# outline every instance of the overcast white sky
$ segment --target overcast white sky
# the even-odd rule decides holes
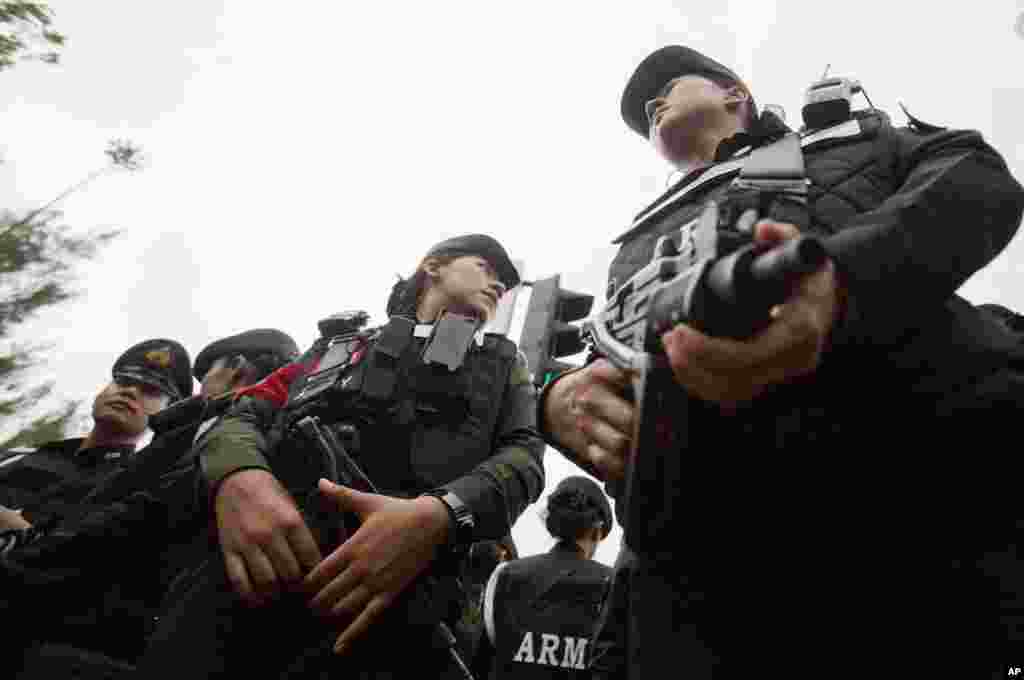
[[[143,173],[105,177],[63,204],[66,222],[77,230],[111,226],[125,232],[95,263],[82,268],[84,297],[23,326],[21,339],[51,341],[58,349],[41,377],[54,376],[64,397],[89,399],[109,377],[109,366],[122,350],[146,337],[175,337],[194,354],[216,338],[254,327],[279,327],[305,347],[316,338],[316,319],[344,309],[368,309],[379,323],[395,273],[407,274],[428,246],[445,236],[481,230],[499,238],[535,279],[562,272],[564,287],[593,292],[601,302],[614,237],[663,187],[668,170],[619,119],[619,97],[627,76],[648,52],[666,43],[686,43],[734,67],[753,89],[759,104],[780,103],[796,126],[804,90],[831,63],[831,74],[859,77],[875,104],[903,123],[897,102],[935,124],[980,129],[1005,155],[1019,178],[1024,172],[1024,85],[1021,74],[1024,40],[1013,31],[1024,1],[992,0],[972,4],[873,0],[842,4],[790,0],[597,3],[578,0],[498,2],[261,3],[250,0],[56,1],[56,26],[70,38],[60,66],[24,64],[0,75],[0,192],[6,208],[24,210],[41,204],[100,164],[107,139],[125,136],[144,146],[152,163]],[[1024,308],[1018,276],[1024,256],[1021,238],[961,290],[969,300]],[[543,551],[552,544],[537,515],[543,499],[516,526],[514,534],[523,555]],[[577,468],[548,452],[549,488]],[[611,564],[620,541],[617,529],[597,555]]]

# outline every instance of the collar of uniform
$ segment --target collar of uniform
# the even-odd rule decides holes
[[[559,540],[552,548],[550,552],[555,553],[564,553],[582,555],[583,551],[575,541],[571,541]]]
[[[35,449],[38,451],[50,451],[57,452],[73,456],[78,452],[85,440],[83,437],[51,441],[40,445]]]
[[[134,447],[127,445],[98,446],[85,449],[81,449],[85,438],[72,438],[48,443],[39,448],[59,451],[71,457],[76,461],[92,463],[119,459],[130,454],[134,451]]]
[[[723,162],[747,150],[756,145],[756,140],[754,136],[745,132],[740,132],[719,143],[715,153],[714,162]]]
[[[766,110],[757,118],[750,131],[741,131],[721,142],[717,147],[714,160],[720,162],[727,160],[746,151],[774,141],[792,131],[780,117],[770,110]]]
[[[413,336],[419,338],[426,338],[430,337],[435,324],[431,323],[428,324],[420,323],[415,326],[413,333]],[[483,346],[484,342],[484,334],[483,330],[478,330],[474,336],[477,347]]]
[[[688,173],[655,201],[637,215],[630,227],[614,239],[611,243],[616,244],[623,242],[645,226],[651,216],[659,212],[666,206],[674,203],[679,196],[690,192],[693,188],[707,184],[718,179],[731,176],[742,170],[744,155],[738,155],[727,161],[715,163],[697,168]]]

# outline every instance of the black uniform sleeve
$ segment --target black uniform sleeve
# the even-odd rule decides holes
[[[898,170],[905,178],[899,189],[875,209],[856,216],[825,242],[835,262],[848,297],[845,316],[835,338],[835,343],[863,341],[884,342],[904,328],[909,311],[933,308],[946,302],[966,280],[1000,253],[1017,231],[1024,208],[1024,189],[1011,175],[1003,158],[974,131],[948,130],[926,135],[905,128],[889,130],[889,141],[900,146]]]
[[[524,357],[520,354],[513,366],[496,427],[493,455],[468,474],[445,485],[446,489],[456,494],[473,512],[476,525],[475,533],[478,540],[499,539],[508,534],[512,526],[528,505],[536,501],[543,490],[545,478],[543,463],[544,443],[536,428],[536,391],[532,384]]]

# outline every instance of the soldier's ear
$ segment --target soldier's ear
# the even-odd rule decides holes
[[[421,267],[428,277],[435,279],[439,277],[440,273],[439,272],[441,265],[441,263],[439,259],[432,257],[428,257],[422,263]]]
[[[738,85],[729,86],[725,91],[725,100],[726,106],[732,109],[738,108],[742,103],[749,101],[750,97],[749,93],[742,87]]]

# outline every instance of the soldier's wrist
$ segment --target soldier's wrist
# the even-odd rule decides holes
[[[428,531],[431,535],[435,536],[439,545],[447,545],[454,528],[448,509],[441,499],[434,496],[420,496],[413,501],[424,508],[424,514],[427,519]]]
[[[540,433],[546,442],[558,448],[572,447],[572,435],[575,431],[575,418],[571,411],[572,396],[579,373],[585,366],[561,373],[545,386],[538,397],[538,425]]]
[[[443,545],[443,550],[448,553],[461,553],[467,550],[474,540],[475,532],[475,518],[467,505],[455,494],[442,488],[423,493],[420,498],[431,498],[443,507],[447,520],[447,528]]]
[[[228,486],[241,483],[244,478],[239,476],[239,473],[256,470],[264,472],[276,481],[271,471],[268,466],[258,465],[249,465],[236,468],[227,471],[208,484],[209,492],[209,498],[211,503],[215,502],[220,492],[224,489],[225,485],[229,482]],[[251,477],[250,474],[245,477]]]

